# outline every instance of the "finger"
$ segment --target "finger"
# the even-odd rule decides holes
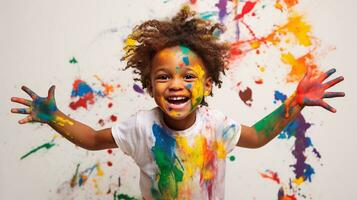
[[[30,108],[12,108],[11,111],[12,113],[25,114],[30,114]]]
[[[30,106],[32,103],[32,101],[25,99],[16,97],[12,97],[11,100],[13,102],[19,103],[25,105],[26,106]]]
[[[28,87],[24,86],[22,86],[21,89],[27,93],[32,99],[36,99],[34,98],[38,97],[38,95],[30,89]]]
[[[33,119],[30,115],[25,118],[20,120],[19,121],[20,124],[24,124],[30,122],[34,121],[33,120]]]
[[[323,98],[329,98],[340,97],[344,97],[345,95],[345,93],[343,92],[326,92],[325,94],[324,92]]]
[[[335,70],[337,69],[334,68],[330,69],[327,71],[321,74],[318,79],[321,83],[322,82],[328,78],[329,77],[337,71]]]
[[[331,87],[344,80],[344,78],[345,77],[342,76],[338,77],[323,84],[323,86],[326,90],[327,89]]]
[[[309,79],[311,79],[312,75],[312,72],[313,70],[311,65],[310,65],[308,66],[307,67],[306,78]]]
[[[324,101],[321,101],[320,106],[321,106],[327,110],[334,113],[336,112],[336,109],[331,106]]]
[[[55,85],[52,85],[49,90],[48,93],[48,97],[49,99],[53,99],[54,98],[55,90]]]

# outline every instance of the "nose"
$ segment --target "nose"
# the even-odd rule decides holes
[[[174,80],[173,78],[169,86],[169,90],[172,91],[179,91],[183,89],[184,89],[184,82],[183,80],[179,78],[175,78]]]

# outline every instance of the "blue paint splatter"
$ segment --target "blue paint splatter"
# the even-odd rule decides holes
[[[276,105],[277,101],[281,101],[282,104],[287,98],[287,95],[284,94],[276,90],[274,94],[274,99],[276,100],[273,101]]]
[[[190,65],[189,64],[189,57],[186,56],[182,58],[182,59],[186,66]]]
[[[219,13],[216,11],[209,11],[201,13],[199,15],[200,18],[205,20],[209,20],[210,17],[211,19],[211,17],[216,15]]]
[[[82,97],[89,93],[93,93],[93,89],[85,82],[80,80],[78,80],[78,83],[76,80],[76,84],[73,88],[71,93],[71,97]]]

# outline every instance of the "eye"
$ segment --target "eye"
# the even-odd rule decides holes
[[[161,74],[156,76],[156,80],[168,80],[169,78],[169,76],[165,74]]]
[[[197,77],[193,74],[186,74],[184,77],[185,80],[191,81],[195,79]]]

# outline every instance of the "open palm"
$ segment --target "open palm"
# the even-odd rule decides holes
[[[299,83],[297,89],[297,94],[296,98],[299,105],[304,106],[320,106],[332,112],[336,112],[336,109],[331,106],[322,99],[326,98],[330,98],[341,97],[345,96],[345,92],[327,92],[326,90],[330,88],[340,82],[344,80],[343,75],[338,77],[325,83],[322,83],[330,76],[337,71],[335,69],[331,69],[325,72],[320,74],[317,78],[313,78],[313,75],[311,67],[308,67],[307,72],[304,77]]]
[[[11,111],[12,113],[23,114],[27,114],[28,116],[20,120],[19,121],[20,124],[24,124],[30,122],[39,122],[46,123],[51,121],[54,120],[54,114],[57,110],[57,107],[55,101],[54,94],[55,86],[51,86],[48,92],[48,96],[46,97],[40,97],[30,89],[26,86],[22,86],[21,89],[27,93],[31,98],[33,100],[29,100],[22,98],[16,97],[12,97],[10,101],[14,102],[27,106],[27,108],[12,108]]]

